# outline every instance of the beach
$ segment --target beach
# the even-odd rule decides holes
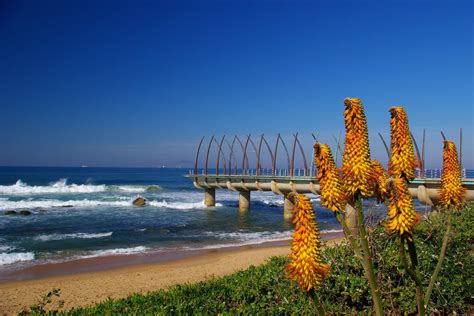
[[[94,271],[74,273],[63,263],[55,267],[58,272],[64,267],[69,274],[41,277],[34,279],[19,281],[12,281],[0,283],[0,309],[3,315],[13,315],[40,301],[41,297],[55,288],[61,289],[60,297],[55,299],[49,306],[56,309],[58,300],[64,301],[63,309],[69,309],[80,306],[86,306],[101,302],[109,298],[122,298],[134,293],[145,293],[169,287],[176,284],[191,283],[209,280],[213,278],[222,276],[263,263],[272,256],[288,255],[290,251],[290,240],[285,241],[273,242],[252,245],[206,250],[181,258],[171,259],[156,263],[134,264],[107,269],[107,264],[103,264],[101,269]],[[322,237],[327,240],[327,247],[342,241],[341,234],[328,234]],[[109,266],[125,258],[138,260],[136,255],[110,257]],[[105,258],[91,258],[89,264],[84,263],[88,267],[94,266],[94,262]]]

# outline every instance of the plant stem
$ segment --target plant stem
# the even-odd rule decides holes
[[[418,314],[422,316],[425,315],[425,309],[422,289],[422,285],[419,271],[417,267],[418,261],[417,263],[416,249],[413,241],[400,236],[399,241],[400,257],[403,265],[408,273],[415,283],[416,287],[416,294]],[[405,239],[407,241],[411,262],[411,266],[409,266],[406,254],[404,243]]]
[[[424,316],[425,314],[424,295],[423,295],[421,279],[420,274],[418,267],[418,262],[416,252],[416,248],[413,239],[409,239],[407,238],[406,240],[411,261],[411,268],[415,273],[416,278],[414,280],[416,284],[416,295],[417,299],[418,313],[420,316]]]
[[[361,249],[360,248],[351,232],[351,231],[347,225],[346,221],[342,216],[340,212],[336,212],[336,216],[343,228],[343,230],[348,240],[356,255],[356,256],[361,262],[363,265]]]
[[[443,241],[437,265],[436,266],[430,281],[429,285],[425,294],[424,303],[425,306],[428,306],[433,288],[439,273],[446,254],[446,250],[448,242],[452,224],[452,211],[448,210],[449,214],[448,215],[447,226],[443,239]]]
[[[319,316],[324,316],[325,314],[324,308],[323,308],[321,304],[318,296],[314,288],[312,288],[308,293],[308,294],[312,299],[315,305]]]
[[[401,236],[399,236],[398,241],[400,256],[402,264],[407,272],[414,281],[416,282],[417,277],[415,271],[412,270],[409,265],[408,260],[406,256],[406,251],[404,246],[404,242]]]
[[[366,264],[363,264],[369,284],[371,289],[373,302],[376,315],[383,315],[384,313],[382,301],[374,270],[371,253],[369,248],[367,234],[365,227],[364,218],[362,210],[362,204],[360,196],[355,197],[355,207],[357,214],[358,225],[359,231],[359,239],[361,243],[363,252],[363,260]]]

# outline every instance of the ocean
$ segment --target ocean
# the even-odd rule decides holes
[[[252,192],[250,211],[242,214],[238,209],[238,194],[227,190],[217,190],[216,195],[217,206],[208,208],[203,204],[204,192],[193,187],[192,180],[185,178],[188,169],[150,168],[56,168],[34,167],[0,167],[0,281],[4,273],[40,264],[70,261],[78,259],[130,254],[154,253],[218,248],[290,239],[293,225],[283,219],[283,197],[270,192]],[[320,207],[318,196],[311,196],[314,203],[320,230],[328,232],[340,231],[340,227],[331,211]],[[366,209],[382,215],[385,207],[368,200]],[[147,199],[147,205],[143,207],[134,206],[132,202],[138,195]],[[19,215],[23,211],[31,215]]]

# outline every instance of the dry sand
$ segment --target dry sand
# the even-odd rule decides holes
[[[99,271],[77,273],[66,275],[49,277],[31,280],[0,283],[0,310],[2,315],[8,315],[15,314],[38,302],[43,295],[55,288],[61,289],[60,299],[64,301],[64,309],[69,309],[73,307],[90,305],[103,301],[109,297],[114,298],[123,298],[133,293],[145,293],[177,284],[198,282],[229,274],[247,268],[252,265],[259,265],[265,262],[269,257],[289,254],[290,248],[289,240],[284,246],[261,246],[247,246],[229,249],[209,251],[190,257],[153,264],[139,264]],[[327,245],[333,245],[342,240],[338,237],[327,241]],[[57,299],[51,303],[51,308],[58,308]]]

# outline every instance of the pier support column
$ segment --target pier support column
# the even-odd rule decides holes
[[[215,189],[213,188],[208,188],[206,189],[205,190],[205,195],[204,202],[207,207],[210,207],[215,206]]]
[[[250,191],[239,191],[239,211],[241,212],[245,212],[249,210],[250,206]]]
[[[287,195],[284,195],[284,218],[285,220],[289,220],[293,218],[293,213],[292,211],[294,207],[294,203],[289,199],[288,200]]]

